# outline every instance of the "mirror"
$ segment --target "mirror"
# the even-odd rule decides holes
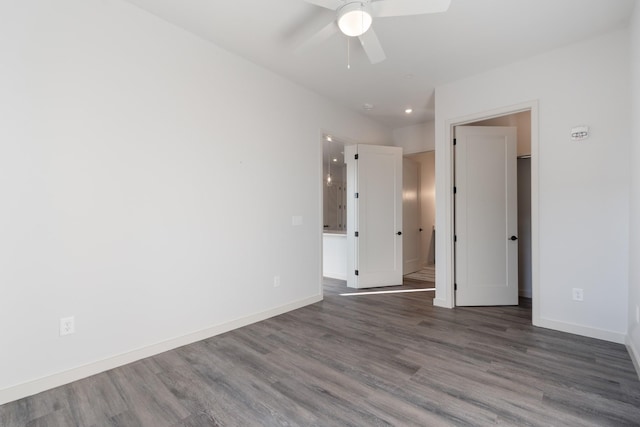
[[[344,143],[337,141],[329,135],[323,135],[323,224],[324,232],[344,234],[346,231],[346,166],[344,162]]]

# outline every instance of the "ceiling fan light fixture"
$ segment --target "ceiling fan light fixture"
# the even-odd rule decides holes
[[[346,4],[338,10],[338,17],[337,21],[341,32],[350,37],[356,37],[362,35],[371,27],[372,21],[372,16],[368,7],[368,3],[359,1],[355,1]]]

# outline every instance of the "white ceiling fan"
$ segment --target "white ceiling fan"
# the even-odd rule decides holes
[[[448,10],[451,0],[304,0],[304,1],[336,12],[336,18],[311,36],[298,47],[297,51],[303,51],[321,43],[340,31],[348,37],[358,37],[364,50],[372,64],[383,61],[387,57],[371,25],[374,18],[417,15],[444,12]]]

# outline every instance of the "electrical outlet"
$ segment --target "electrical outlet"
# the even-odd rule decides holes
[[[574,301],[583,301],[584,299],[584,292],[582,288],[573,288],[572,292]]]
[[[275,287],[279,287],[280,285],[280,276],[274,276],[273,282],[273,286]]]
[[[73,316],[69,317],[63,318],[61,318],[59,328],[60,328],[59,332],[61,337],[62,336],[67,335],[75,333],[75,320]]]

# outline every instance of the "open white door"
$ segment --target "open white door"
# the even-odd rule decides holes
[[[421,266],[422,251],[421,250],[421,236],[419,194],[420,190],[419,185],[419,176],[420,172],[418,162],[404,156],[403,161],[403,192],[403,224],[403,275],[409,274],[418,271]]]
[[[500,305],[518,305],[518,286],[517,204],[517,145],[516,128],[506,127],[486,127],[460,126],[455,129],[455,266],[455,303],[459,306]]]
[[[362,288],[402,285],[402,149],[397,147],[365,145],[345,146],[345,157],[347,165],[347,244],[349,253],[347,263],[347,287]]]

